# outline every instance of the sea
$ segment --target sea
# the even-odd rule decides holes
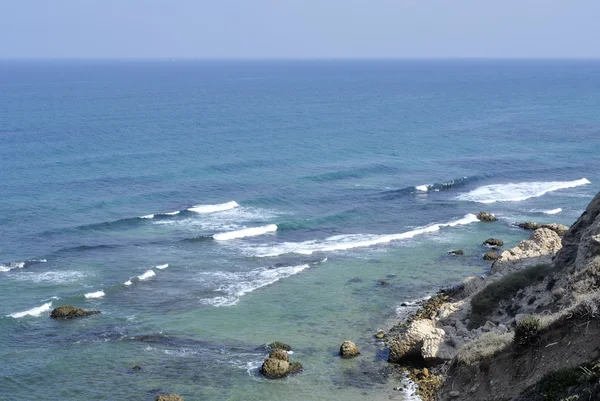
[[[387,350],[373,335],[391,327],[412,303],[471,276],[489,273],[482,242],[489,237],[504,239],[506,250],[531,235],[514,224],[525,221],[572,224],[600,188],[600,60],[579,60],[0,60],[0,400],[154,400],[158,394],[177,393],[189,400],[388,400],[390,388],[403,385],[400,377],[388,374]],[[291,359],[304,365],[303,373],[278,380],[264,379],[258,372],[273,340],[292,345]],[[98,315],[60,322],[49,317],[52,309],[65,303],[102,312]],[[339,347],[345,339],[357,343],[362,355],[351,360],[339,359]],[[482,210],[495,214],[497,223],[479,222],[474,215]],[[415,399],[411,390],[391,392],[396,401]],[[464,256],[449,255],[455,249],[464,249]]]

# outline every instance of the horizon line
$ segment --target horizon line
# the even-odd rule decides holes
[[[202,61],[206,62],[215,61],[595,61],[600,60],[600,56],[596,57],[529,57],[508,56],[486,57],[456,56],[442,57],[435,56],[417,57],[194,57],[188,56],[140,57],[105,57],[101,56],[85,57],[4,57],[0,56],[0,61],[172,61]]]

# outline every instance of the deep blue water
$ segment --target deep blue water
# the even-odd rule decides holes
[[[395,316],[397,305],[473,274],[485,274],[490,267],[481,260],[483,238],[500,235],[511,247],[529,234],[510,224],[523,220],[572,224],[600,187],[600,61],[432,61],[174,61],[0,61],[0,361],[0,399],[27,400],[61,393],[61,399],[153,399],[156,390],[178,392],[190,399],[360,399],[380,393],[384,384],[360,376],[361,370],[383,368],[385,354],[371,339],[372,333]],[[306,370],[302,375],[277,382],[263,380],[255,372],[265,354],[260,345],[276,340],[291,342]],[[50,308],[66,303],[103,311],[102,315],[76,321],[56,322],[48,318]],[[364,350],[362,360],[340,361],[333,355],[344,339],[354,339]],[[475,222],[471,213],[488,209],[501,219],[493,225]],[[54,380],[59,373],[76,379],[71,387]],[[446,251],[463,247],[465,258],[447,257]],[[144,367],[139,374],[129,370],[135,363]],[[384,278],[391,286],[377,285]]]

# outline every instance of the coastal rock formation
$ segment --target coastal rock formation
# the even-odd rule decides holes
[[[526,222],[517,224],[518,227],[529,230],[536,230],[540,228],[546,228],[551,230],[557,233],[561,237],[565,235],[569,229],[569,227],[565,225],[561,224],[551,223],[553,224],[539,224],[535,222]]]
[[[156,401],[184,401],[184,397],[176,394],[168,394],[166,395],[161,395],[156,397]]]
[[[431,319],[418,319],[411,322],[405,331],[395,336],[389,345],[389,362],[399,363],[408,358],[417,356],[427,360],[451,359],[453,355],[444,346],[444,338],[445,334],[444,330],[436,327],[435,322]]]
[[[289,357],[286,351],[279,349],[274,349],[264,361],[260,370],[259,371],[262,375],[270,379],[276,379],[284,377],[291,374],[295,374],[301,372],[303,368],[301,364],[297,362],[293,362],[289,361]]]
[[[497,218],[492,214],[488,212],[482,212],[484,211],[480,212],[475,216],[481,221],[489,222],[493,222],[497,220]]]
[[[358,356],[360,353],[358,347],[353,342],[349,341],[344,341],[340,347],[340,356],[343,358],[352,358]]]
[[[99,311],[87,311],[81,308],[78,308],[71,305],[63,305],[56,308],[51,312],[50,317],[57,319],[70,319],[78,317],[81,317],[98,314],[101,312]]]
[[[448,253],[451,255],[457,255],[461,256],[464,255],[464,251],[462,249],[458,249],[458,250],[449,251]]]
[[[488,251],[490,252],[485,253],[483,257],[484,260],[494,261],[500,258],[500,254],[499,256],[498,253],[492,251]]]
[[[502,240],[493,238],[489,238],[482,243],[485,245],[487,245],[493,247],[501,247],[505,244],[504,243]]]
[[[267,345],[269,348],[274,349],[280,349],[286,351],[291,351],[292,349],[293,348],[289,345],[278,341],[276,341]]]
[[[529,240],[522,240],[519,245],[506,251],[502,252],[499,259],[493,264],[491,270],[492,274],[500,273],[504,274],[509,271],[516,270],[535,265],[545,263],[547,264],[552,263],[552,256],[561,249],[562,245],[561,239],[557,233],[547,228],[541,228],[534,231]]]
[[[266,377],[272,379],[280,378],[284,377],[288,374],[289,366],[289,362],[284,360],[268,357],[270,358],[265,359],[261,368],[260,373]]]

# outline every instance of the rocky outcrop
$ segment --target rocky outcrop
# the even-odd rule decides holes
[[[540,228],[535,231],[528,240],[521,241],[519,245],[506,251],[502,252],[499,259],[492,265],[491,272],[493,274],[499,273],[504,274],[510,271],[517,270],[539,264],[548,264],[552,263],[552,257],[561,249],[562,245],[561,239],[557,233],[547,228]]]
[[[563,238],[563,247],[555,259],[555,265],[566,272],[559,281],[559,286],[563,288],[565,295],[587,294],[591,291],[596,291],[600,285],[600,192],[591,202],[584,212]]]
[[[546,228],[551,230],[557,233],[561,237],[565,235],[569,229],[569,227],[565,225],[561,224],[551,223],[553,224],[539,224],[535,222],[526,222],[517,224],[518,227],[529,230],[536,230],[540,228]]]
[[[176,394],[168,394],[166,395],[160,395],[156,397],[156,401],[184,401],[184,397]]]
[[[340,356],[343,358],[352,358],[358,356],[360,353],[358,348],[355,343],[354,343],[350,341],[344,341],[340,347]]]
[[[485,253],[483,257],[484,260],[493,261],[494,261],[500,258],[500,255],[497,253],[492,251],[488,251],[490,252]]]
[[[278,341],[276,341],[267,345],[269,348],[274,349],[280,349],[286,351],[291,351],[292,349],[293,348],[289,345]]]
[[[458,250],[449,251],[448,254],[452,255],[456,255],[460,256],[464,255],[464,251],[462,249],[458,249]]]
[[[81,308],[78,308],[71,305],[63,305],[56,308],[51,312],[50,317],[57,319],[70,319],[78,317],[82,317],[91,315],[100,314],[100,311],[87,311]]]
[[[483,245],[485,245],[493,247],[501,247],[505,244],[504,243],[502,240],[493,238],[487,238],[483,243]]]
[[[481,221],[488,222],[493,222],[497,220],[497,218],[492,214],[488,212],[482,212],[484,211],[480,212],[475,216]]]
[[[567,266],[574,265],[579,256],[578,266],[581,267],[585,260],[585,254],[579,254],[579,248],[582,241],[589,241],[591,237],[598,234],[600,210],[600,192],[589,204],[584,212],[563,237],[562,242],[563,247],[557,256],[555,261],[558,266]]]
[[[287,352],[281,349],[274,349],[264,361],[259,372],[264,376],[270,379],[276,379],[301,372],[303,368],[301,364],[297,362],[291,362]]]

